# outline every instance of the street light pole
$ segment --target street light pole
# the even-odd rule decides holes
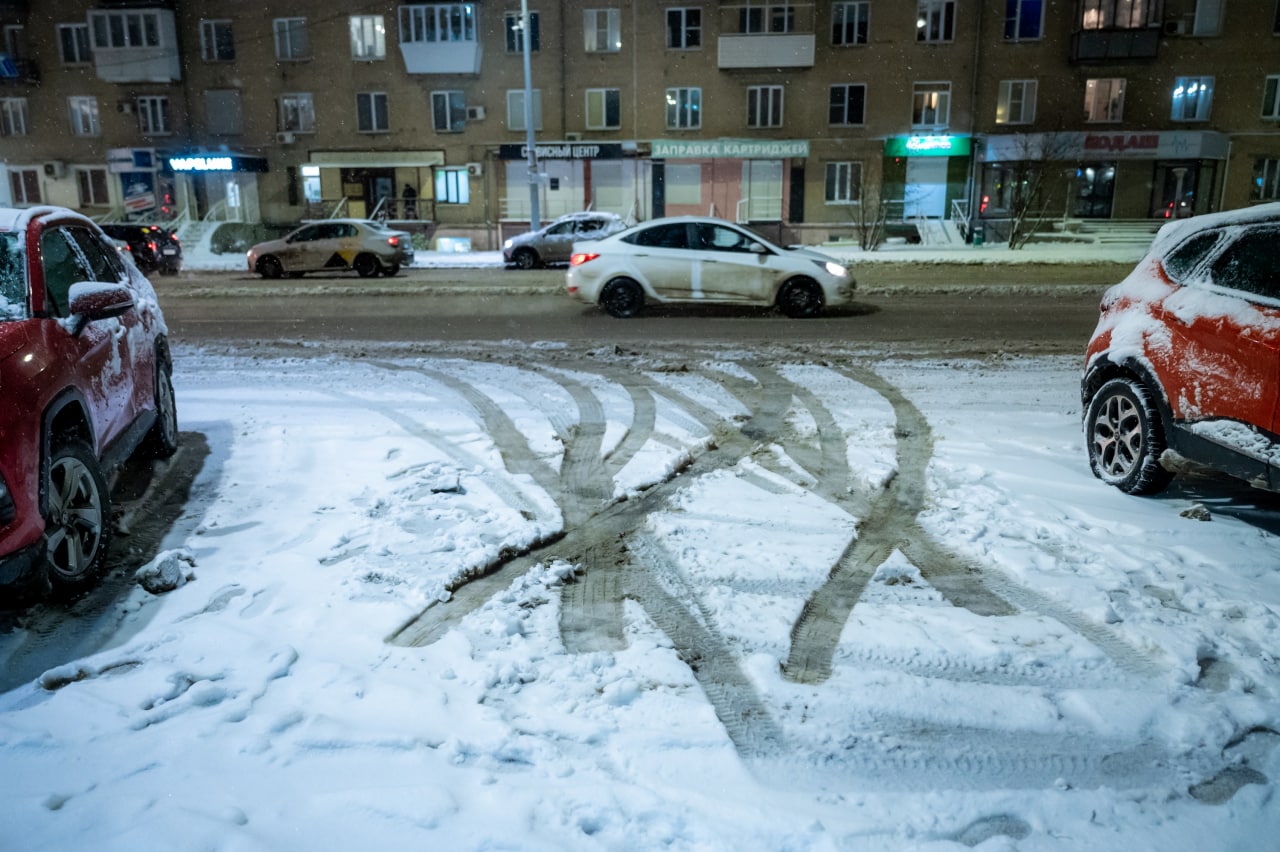
[[[539,195],[539,183],[533,115],[533,94],[531,76],[531,47],[530,43],[531,31],[527,0],[521,0],[521,29],[524,81],[524,119],[526,127],[526,141],[530,198],[530,208],[531,230],[538,230],[540,226]]]

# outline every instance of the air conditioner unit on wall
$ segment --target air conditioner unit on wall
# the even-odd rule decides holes
[[[1188,30],[1188,21],[1184,18],[1171,18],[1164,21],[1163,31],[1166,36],[1185,35]]]
[[[294,133],[286,131],[277,133],[276,138],[278,143],[283,144],[290,144],[294,143],[296,138]]]
[[[484,106],[470,106],[466,108],[466,115],[468,120],[484,120],[486,113]]]
[[[134,101],[122,100],[117,102],[117,112],[124,114],[132,114],[134,111]]]
[[[65,177],[67,169],[65,162],[58,160],[53,161],[48,161],[43,164],[43,172],[48,177],[59,179]]]
[[[582,137],[582,133],[572,132],[566,132],[565,135],[565,140],[571,142],[575,142],[580,141]]]
[[[478,177],[483,175],[483,163],[479,162],[469,162],[466,166],[468,175],[474,177]]]

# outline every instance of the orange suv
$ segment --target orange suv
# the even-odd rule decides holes
[[[1082,392],[1087,447],[1091,468],[1098,478],[1131,494],[1153,494],[1168,485],[1176,471],[1193,465],[1215,469],[1267,490],[1280,491],[1280,439],[1276,405],[1280,399],[1280,202],[1172,222],[1161,229],[1146,256],[1125,280],[1109,289],[1102,300],[1100,320],[1087,349]]]

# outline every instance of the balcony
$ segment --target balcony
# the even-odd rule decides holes
[[[1070,58],[1072,62],[1082,63],[1153,59],[1157,57],[1160,38],[1160,31],[1158,27],[1090,29],[1078,31],[1072,35]]]
[[[158,8],[137,8],[126,11],[95,9],[88,12],[93,48],[93,58],[98,79],[114,83],[153,82],[162,83],[181,81],[181,62],[173,10]]]
[[[407,72],[411,74],[480,74],[482,51],[479,41],[417,42],[401,42],[400,48]]]
[[[813,68],[816,42],[815,29],[815,6],[811,4],[793,4],[780,2],[768,6],[739,4],[721,6],[717,44],[718,66],[721,70],[772,68]]]

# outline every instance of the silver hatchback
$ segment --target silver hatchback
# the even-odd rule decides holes
[[[568,263],[574,243],[599,239],[625,229],[626,225],[622,218],[613,213],[603,212],[582,212],[561,217],[539,230],[521,234],[505,241],[503,247],[503,257],[506,264],[523,270],[554,263]]]

